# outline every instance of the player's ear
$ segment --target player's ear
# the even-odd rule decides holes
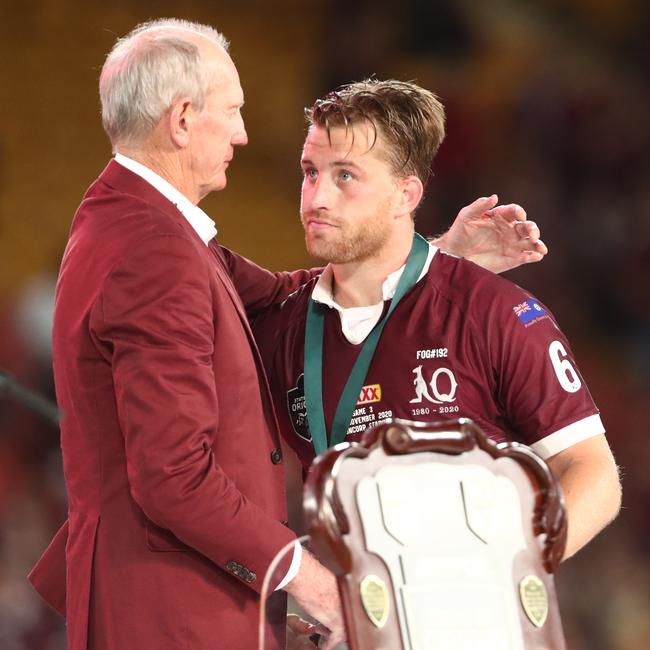
[[[424,191],[422,182],[415,174],[401,178],[399,182],[399,193],[398,216],[405,215],[410,215],[415,211],[422,199]]]

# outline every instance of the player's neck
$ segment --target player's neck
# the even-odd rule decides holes
[[[383,301],[383,284],[388,276],[404,265],[410,251],[412,239],[403,238],[403,240],[389,246],[384,247],[377,255],[360,261],[356,261],[343,264],[331,264],[332,272],[332,289],[333,297],[337,304],[344,308],[369,306],[377,304]]]

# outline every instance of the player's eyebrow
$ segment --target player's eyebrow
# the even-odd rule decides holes
[[[354,162],[350,160],[346,159],[342,159],[330,163],[330,167],[341,168],[341,167],[348,168],[353,168],[358,171],[361,171],[361,167]],[[310,159],[304,158],[300,160],[301,167],[315,167],[315,164]]]
[[[331,166],[336,167],[354,168],[356,170],[361,171],[361,167],[354,162],[350,160],[345,159],[338,161],[334,161]]]

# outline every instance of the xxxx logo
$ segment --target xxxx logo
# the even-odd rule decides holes
[[[372,385],[368,385],[361,388],[359,399],[357,404],[367,404],[377,402],[382,399],[382,393],[380,384],[376,384]]]

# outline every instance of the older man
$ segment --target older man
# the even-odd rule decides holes
[[[279,300],[309,278],[308,273],[272,274],[214,244],[215,224],[195,205],[210,192],[223,189],[235,148],[248,142],[241,114],[243,92],[223,36],[209,27],[168,19],[143,25],[118,42],[105,61],[100,80],[103,122],[116,155],[84,197],[74,219],[57,286],[53,350],[57,398],[65,416],[61,428],[65,475],[69,498],[69,519],[31,576],[38,590],[67,617],[69,649],[192,648],[249,649],[255,647],[260,587],[274,555],[296,538],[285,525],[282,457],[269,390],[247,317]],[[272,579],[267,636],[277,649],[284,646],[284,589],[329,628],[331,647],[343,636],[335,579],[297,546]],[[534,225],[523,226],[523,235],[534,235],[521,245],[510,220],[524,218],[513,206],[490,211],[496,202],[495,196],[466,208],[449,237],[452,247],[488,222],[503,228],[511,249],[490,259],[500,269],[544,256]],[[238,277],[239,296],[232,283],[231,275]]]
[[[223,189],[234,148],[248,142],[242,118],[243,93],[223,36],[208,27],[169,22],[142,27],[117,43],[103,67],[100,82],[103,122],[117,155],[87,192],[73,222],[57,288],[53,350],[57,398],[65,416],[61,430],[69,509],[67,540],[67,612],[69,648],[192,648],[250,648],[255,646],[259,591],[267,568],[278,550],[296,537],[285,525],[283,475],[277,428],[266,383],[241,300],[229,280],[229,257],[209,244],[216,232],[212,221],[195,205],[211,191]],[[272,589],[293,577],[286,589],[333,630],[341,629],[333,580],[309,555],[296,554],[296,566],[283,565]],[[260,306],[307,277],[300,273],[294,280],[263,273],[246,299]],[[283,648],[284,599],[277,593],[268,634]]]

